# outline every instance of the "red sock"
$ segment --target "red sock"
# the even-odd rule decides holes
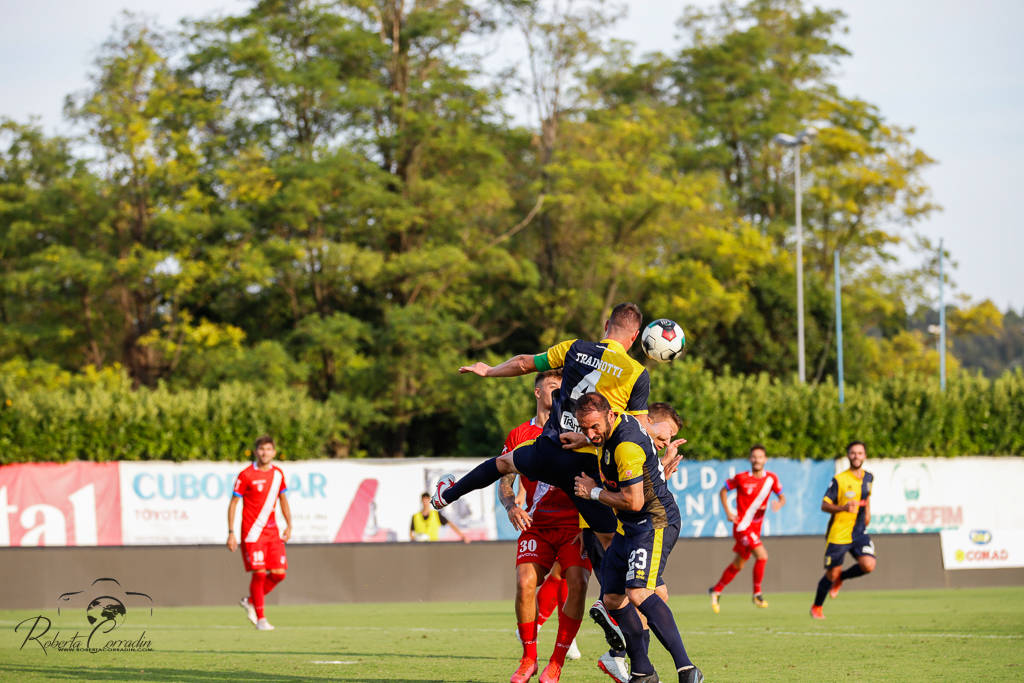
[[[567,582],[564,578],[559,580],[558,603],[558,611],[560,620],[563,616],[563,609],[568,596],[568,586]]]
[[[723,572],[717,584],[713,588],[713,592],[721,592],[728,583],[730,583],[739,571],[732,563],[729,563]]]
[[[559,615],[559,623],[555,646],[550,660],[560,666],[564,665],[567,652],[580,627],[582,619],[572,619],[563,613]]]
[[[279,573],[267,572],[264,588],[264,595],[271,593],[278,584],[286,578],[286,572]]]
[[[753,568],[753,591],[756,595],[761,593],[761,587],[767,560],[766,558],[764,559],[757,559]]]
[[[518,632],[523,645],[523,658],[537,660],[537,645],[536,641],[537,633],[537,621],[518,623]]]
[[[258,619],[264,618],[265,575],[263,571],[253,571],[251,574],[250,589],[250,601],[255,610]]]
[[[536,593],[537,605],[537,625],[540,626],[551,616],[559,602],[559,583],[565,583],[564,580],[548,578],[542,584]]]

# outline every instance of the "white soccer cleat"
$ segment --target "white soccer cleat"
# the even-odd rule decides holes
[[[628,683],[630,675],[626,665],[626,661],[624,657],[614,657],[608,652],[604,652],[598,660],[598,667],[610,677],[620,683]]]
[[[251,603],[248,596],[244,596],[239,602],[241,607],[246,610],[248,620],[253,624],[256,625],[258,621],[255,609]]]
[[[625,640],[621,630],[617,624],[608,612],[602,601],[599,598],[592,606],[589,611],[591,617],[604,632],[608,645],[615,650],[625,650]]]
[[[256,624],[256,630],[266,631],[273,630],[276,628],[268,622],[266,618],[260,618]]]
[[[450,473],[442,476],[438,481],[435,487],[435,490],[431,498],[431,506],[438,511],[450,503],[441,496],[445,491],[452,487],[456,480],[455,475]]]
[[[577,660],[581,658],[582,654],[578,646],[575,637],[569,647],[566,654],[567,658],[571,660]]]

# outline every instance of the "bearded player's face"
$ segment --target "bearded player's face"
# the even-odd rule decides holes
[[[577,413],[577,419],[581,431],[590,441],[593,445],[600,446],[604,443],[611,431],[613,416],[611,411],[604,412],[593,411],[585,413]]]

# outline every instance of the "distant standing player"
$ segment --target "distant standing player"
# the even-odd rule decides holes
[[[264,615],[264,598],[286,577],[287,563],[285,545],[291,534],[291,513],[285,494],[286,490],[284,474],[280,468],[271,464],[276,455],[276,448],[272,437],[264,435],[255,440],[254,463],[241,472],[237,477],[228,511],[228,549],[233,552],[240,546],[234,532],[235,513],[239,499],[243,501],[241,532],[241,548],[245,571],[251,572],[250,593],[240,601],[250,621],[260,630],[274,630]],[[274,512],[279,500],[285,526],[284,531],[279,531]]]
[[[816,619],[824,619],[823,606],[826,595],[836,598],[843,581],[859,577],[874,571],[876,564],[875,549],[866,529],[870,523],[870,497],[874,476],[862,468],[866,458],[866,445],[860,441],[853,441],[847,447],[846,452],[850,467],[833,478],[822,502],[821,510],[831,514],[827,532],[827,543],[824,560],[825,574],[819,582],[810,615]],[[844,571],[842,565],[848,551],[858,562]]]
[[[712,609],[716,614],[720,612],[719,595],[743,567],[752,554],[756,558],[753,570],[753,604],[761,609],[768,606],[762,595],[762,582],[767,560],[767,553],[761,538],[761,527],[770,496],[774,492],[778,498],[773,504],[773,510],[778,511],[786,502],[778,476],[765,470],[767,456],[765,446],[755,445],[749,450],[750,472],[741,472],[726,481],[719,493],[722,505],[729,521],[733,523],[733,536],[736,542],[733,548],[735,554],[731,563],[724,570],[718,582],[709,591]],[[727,503],[728,490],[737,490],[737,509],[734,513]]]
[[[581,625],[588,581],[591,567],[584,555],[579,533],[579,516],[575,505],[561,489],[522,477],[521,484],[526,493],[526,510],[516,505],[512,485],[515,475],[509,474],[502,477],[499,489],[499,496],[513,526],[521,532],[517,544],[516,573],[517,581],[515,606],[518,633],[523,646],[523,654],[517,669],[510,679],[511,683],[526,683],[537,670],[537,586],[557,561],[567,585],[567,596],[559,615],[555,647],[549,662],[539,678],[543,682],[559,680],[562,667]],[[511,452],[539,437],[550,413],[553,395],[560,388],[562,372],[558,369],[541,372],[536,377],[534,391],[537,409],[535,417],[512,430],[506,439],[502,453]]]

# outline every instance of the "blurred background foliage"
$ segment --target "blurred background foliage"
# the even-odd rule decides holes
[[[687,331],[689,361],[652,369],[652,400],[671,400],[681,409],[693,457],[733,456],[759,440],[780,456],[829,457],[855,436],[887,455],[1023,452],[1021,401],[1024,319],[966,299],[948,308],[950,387],[937,393],[937,249],[915,227],[937,209],[920,174],[933,160],[913,143],[913,128],[889,121],[876,106],[839,92],[833,73],[844,57],[842,13],[791,0],[725,2],[713,11],[684,11],[677,51],[638,56],[608,34],[621,10],[608,2],[425,0],[262,0],[245,13],[165,29],[127,14],[100,51],[90,88],[67,98],[66,114],[72,134],[48,137],[35,123],[0,120],[0,453],[0,463],[32,459],[234,458],[258,432],[272,431],[293,456],[493,455],[507,430],[532,414],[529,381],[474,381],[454,371],[470,359],[498,360],[574,337],[597,337],[610,307],[622,300],[638,302],[647,317],[673,317]],[[772,144],[772,136],[810,126],[819,134],[802,153],[808,386],[796,385],[793,153]],[[488,73],[479,47],[499,32],[518,34],[525,49],[522,74]],[[842,253],[847,405],[837,407],[833,253]]]

